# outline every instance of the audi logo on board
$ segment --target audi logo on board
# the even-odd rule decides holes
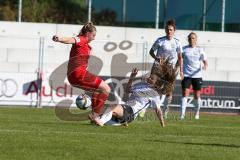
[[[13,79],[0,79],[0,97],[5,97],[9,98],[15,96],[18,90],[18,86],[16,81]]]

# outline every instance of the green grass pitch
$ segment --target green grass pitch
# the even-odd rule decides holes
[[[77,120],[73,121],[65,121],[60,119],[56,114],[54,109],[18,108],[8,108],[2,107],[0,110],[0,160],[7,160],[76,160],[96,160],[100,159],[105,160],[130,160],[134,159],[139,160],[199,160],[240,160],[240,116],[204,115],[200,116],[200,120],[194,120],[188,117],[184,122],[171,117],[167,121],[167,128],[162,128],[157,120],[148,112],[146,116],[143,120],[139,119],[133,122],[127,127],[120,126],[120,127],[113,126],[99,127],[89,124],[88,120],[82,121]],[[73,114],[77,116],[78,112]]]

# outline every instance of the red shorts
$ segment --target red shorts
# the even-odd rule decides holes
[[[68,80],[71,85],[75,87],[81,88],[85,90],[94,90],[98,89],[99,86],[102,81],[103,80],[99,77],[92,74],[86,70],[84,69],[79,68],[74,71],[69,75],[68,76]]]

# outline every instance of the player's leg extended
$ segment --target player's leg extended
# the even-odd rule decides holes
[[[118,117],[122,117],[123,115],[123,107],[120,104],[116,105],[115,105],[107,108],[101,116],[99,116],[93,120],[95,121],[97,125],[103,126],[106,123],[111,120],[112,116]]]

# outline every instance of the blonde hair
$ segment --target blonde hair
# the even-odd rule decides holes
[[[92,22],[87,22],[82,28],[80,31],[79,35],[84,35],[88,32],[91,32],[96,31],[96,27],[94,26]]]

